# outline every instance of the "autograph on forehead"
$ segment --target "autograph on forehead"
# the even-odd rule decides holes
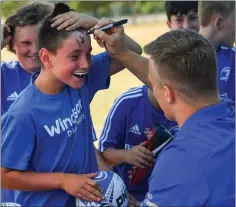
[[[80,46],[82,46],[80,45],[85,43],[85,41],[84,37],[79,36],[80,38],[80,42],[77,38],[76,40],[79,45]]]

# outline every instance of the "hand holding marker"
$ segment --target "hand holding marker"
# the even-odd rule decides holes
[[[124,20],[120,20],[116,22],[114,22],[112,23],[100,28],[99,29],[103,31],[111,28],[116,26],[120,26],[127,23],[128,21],[128,19],[122,19]],[[94,34],[92,33],[96,30],[94,28],[90,30],[86,33],[90,34]]]

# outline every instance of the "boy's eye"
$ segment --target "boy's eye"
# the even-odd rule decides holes
[[[195,20],[199,18],[196,16],[190,16],[190,20]]]
[[[24,41],[24,42],[21,43],[25,45],[30,45],[32,43],[28,41]]]
[[[77,60],[79,56],[78,55],[75,55],[70,57],[72,60]]]
[[[178,22],[182,22],[182,18],[177,18],[176,21]]]

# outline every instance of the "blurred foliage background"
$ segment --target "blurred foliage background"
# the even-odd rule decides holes
[[[72,8],[74,8],[77,12],[89,14],[97,17],[98,18],[104,17],[104,16],[108,17],[131,16],[146,14],[163,13],[164,11],[164,1],[125,1],[127,2],[121,1],[59,1],[67,4]],[[1,1],[1,17],[5,18],[10,15],[12,14],[21,7],[30,3],[32,3],[32,1],[14,1],[4,0],[6,1]],[[49,2],[54,3],[57,1],[46,1]]]

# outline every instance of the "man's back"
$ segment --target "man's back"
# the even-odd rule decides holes
[[[145,204],[151,203],[164,206],[234,206],[235,192],[234,186],[235,168],[235,161],[234,157],[235,149],[235,118],[235,107],[233,102],[226,101],[221,103],[201,109],[191,116],[184,124],[173,142],[169,144],[161,154],[156,164],[149,182],[149,186],[152,186],[146,196]]]

